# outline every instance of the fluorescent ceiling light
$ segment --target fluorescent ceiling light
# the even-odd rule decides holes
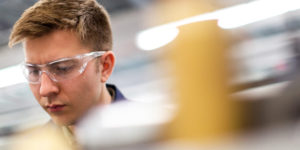
[[[244,4],[239,5],[221,10],[214,12],[217,14],[218,20],[218,24],[221,28],[226,29],[236,28],[242,26],[273,17],[284,14],[284,13],[295,10],[300,8],[300,1],[294,0],[261,0],[259,1],[255,1],[250,3]]]
[[[147,30],[142,32],[138,34],[137,41],[137,43],[138,47],[144,50],[153,50],[155,49],[163,46],[174,40],[177,36],[179,32],[180,31],[176,28],[167,28],[159,27],[161,28],[156,28]]]
[[[192,17],[178,21],[164,25],[148,29],[138,33],[136,40],[136,43],[139,48],[143,50],[153,50],[163,46],[167,44],[175,39],[179,33],[178,27],[183,25],[201,21],[208,20],[216,19],[214,15],[208,14],[204,14],[206,15],[200,15]]]
[[[179,30],[175,28],[180,26],[196,22],[204,21],[209,20],[218,20],[218,24],[221,28],[228,29],[235,28],[266,19],[280,15],[290,11],[294,11],[295,10],[300,9],[300,0],[259,0],[256,1],[231,7],[208,13],[195,16],[185,19],[160,26],[156,27],[143,31],[137,35],[136,43],[140,49],[145,50],[153,50],[163,46],[175,39],[178,34]]]
[[[19,65],[14,65],[16,66],[13,66],[6,68],[0,70],[0,88],[13,85],[21,83],[26,82],[26,80],[22,73],[21,69]]]

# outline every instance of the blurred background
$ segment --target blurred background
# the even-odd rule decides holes
[[[263,129],[264,136],[256,133],[266,127],[292,122],[297,124],[300,113],[299,91],[298,66],[300,62],[300,3],[295,0],[206,0],[193,1],[167,0],[98,0],[110,12],[114,42],[114,51],[117,58],[116,67],[109,82],[117,85],[128,99],[145,104],[153,104],[168,107],[175,118],[172,122],[169,116],[160,125],[171,124],[169,129],[163,130],[165,139],[186,139],[201,140],[219,136],[219,133],[237,134],[241,132],[247,134],[238,134],[238,141],[243,144],[242,149],[272,148],[271,141],[283,142],[274,146],[280,149],[290,144],[286,137],[290,137],[290,133],[299,138],[296,124],[292,129],[284,127],[279,129],[284,133],[270,132]],[[0,0],[0,148],[8,146],[10,135],[15,133],[47,122],[49,117],[36,102],[17,65],[23,61],[24,57],[21,44],[9,49],[7,45],[11,28],[24,10],[33,4],[37,0]],[[171,142],[155,149],[167,149],[173,146],[179,148],[175,143]],[[157,31],[148,29],[156,29],[152,27],[165,27]],[[213,121],[207,119],[208,115],[217,119]],[[200,125],[204,122],[208,123],[208,128]],[[143,137],[154,136],[146,133]],[[202,133],[201,129],[211,131]],[[233,148],[227,142],[228,149]],[[199,114],[208,114],[205,117]],[[228,124],[229,128],[223,129]],[[144,111],[152,111],[150,108]],[[271,138],[279,136],[275,140]],[[192,112],[186,111],[190,108]],[[190,127],[191,123],[196,125]],[[157,110],[156,115],[160,115]],[[260,145],[256,147],[252,145]]]

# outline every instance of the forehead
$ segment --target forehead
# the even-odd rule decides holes
[[[76,34],[70,31],[66,30],[57,30],[52,32],[41,37],[30,39],[29,38],[25,39],[24,44],[25,61],[28,63],[38,64],[42,64],[46,63],[62,58],[76,56],[74,55],[85,53],[89,51],[88,48],[84,47],[81,43],[79,39],[76,35]]]

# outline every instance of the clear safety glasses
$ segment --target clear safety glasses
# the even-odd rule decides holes
[[[83,73],[89,61],[93,60],[94,58],[102,56],[102,55],[107,52],[103,51],[94,51],[96,52],[92,52],[74,56],[75,57],[66,58],[62,58],[51,62],[46,64],[38,64],[22,63],[22,66],[25,77],[28,81],[29,83],[34,84],[39,84],[41,81],[41,77],[43,72],[47,74],[53,81],[57,82],[76,77]]]

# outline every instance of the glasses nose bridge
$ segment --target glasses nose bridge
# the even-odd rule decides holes
[[[44,73],[53,81],[57,82],[57,81],[54,76],[49,70],[48,66],[46,65],[42,65],[44,66],[40,66],[40,81],[42,77],[43,72]]]

